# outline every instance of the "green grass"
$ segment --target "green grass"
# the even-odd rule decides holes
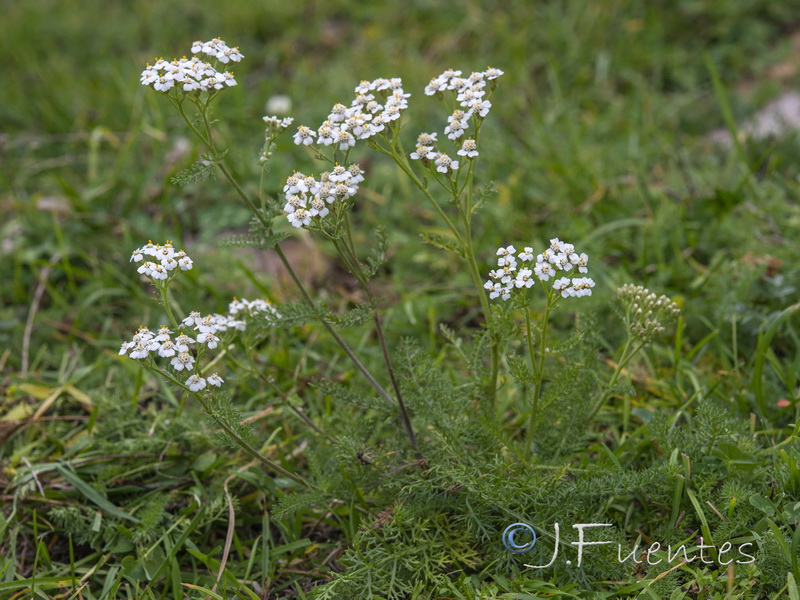
[[[706,134],[739,123],[798,78],[776,80],[768,67],[789,60],[798,2],[531,2],[484,3],[239,2],[222,11],[216,3],[43,1],[9,5],[0,24],[4,82],[0,87],[0,390],[0,598],[207,598],[227,548],[225,572],[214,593],[221,597],[566,598],[797,598],[800,504],[798,289],[800,282],[800,225],[797,136],[744,141],[732,150],[714,146]],[[592,301],[554,316],[557,341],[565,342],[577,321],[584,331],[584,343],[563,352],[583,367],[554,380],[550,400],[536,465],[517,460],[520,397],[505,356],[496,420],[472,409],[465,365],[439,325],[455,331],[467,356],[474,352],[480,309],[459,257],[420,243],[419,231],[440,232],[437,216],[388,160],[360,150],[369,177],[355,216],[357,242],[370,245],[376,224],[386,226],[391,257],[377,280],[392,348],[418,392],[409,392],[428,470],[416,468],[390,413],[375,407],[357,372],[322,329],[312,323],[270,332],[256,359],[284,396],[253,374],[230,375],[231,404],[251,422],[256,447],[272,460],[325,486],[325,494],[306,493],[289,479],[274,477],[225,442],[196,405],[116,352],[140,323],[156,324],[165,317],[128,265],[129,253],[147,240],[178,239],[197,264],[173,292],[183,310],[223,311],[232,296],[296,302],[298,293],[277,271],[274,254],[218,245],[228,235],[246,232],[250,215],[222,179],[176,188],[169,180],[204,152],[166,101],[137,82],[145,61],[180,54],[192,40],[218,36],[241,47],[246,57],[236,70],[240,85],[222,94],[215,108],[220,140],[248,192],[257,192],[264,103],[273,94],[289,94],[297,123],[315,124],[363,78],[401,76],[411,94],[407,148],[417,131],[442,130],[445,113],[421,88],[445,68],[505,70],[483,133],[478,179],[496,191],[480,212],[474,233],[481,272],[488,271],[496,247],[510,243],[540,246],[556,235],[590,253],[596,286]],[[552,530],[552,522],[614,522],[619,542],[632,547],[638,538],[679,542],[701,531],[714,540],[757,543],[757,561],[728,570],[696,563],[678,569],[618,564],[616,554],[599,552],[586,568],[532,572],[521,565],[548,562],[543,548],[521,559],[505,552],[499,541],[503,528],[518,519]],[[614,303],[616,287],[630,281],[677,299],[684,314],[675,331],[642,353],[597,419],[576,432],[582,409],[626,339]],[[300,238],[286,250],[307,261],[310,286],[329,306],[343,309],[362,300],[325,243]],[[287,137],[278,146],[266,188],[275,195],[292,169],[313,170],[313,160]],[[381,356],[367,328],[341,330],[370,367],[380,372]],[[337,443],[315,435],[288,408],[299,404]]]

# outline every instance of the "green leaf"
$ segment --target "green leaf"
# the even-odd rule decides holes
[[[217,155],[201,155],[200,158],[189,167],[180,171],[170,179],[171,183],[175,185],[184,186],[196,182],[215,178],[215,173],[216,165],[221,162],[227,152],[227,150]]]
[[[448,239],[439,234],[423,232],[420,235],[422,242],[440,249],[446,250],[457,254],[463,257],[463,250],[457,241]]]
[[[122,575],[130,579],[135,582],[141,581],[147,579],[148,577],[141,563],[132,556],[127,556],[122,559]]]
[[[775,511],[774,505],[767,499],[761,496],[757,495],[752,495],[749,499],[749,503],[756,508],[764,513],[768,517],[774,515]]]
[[[138,523],[140,520],[115,506],[97,490],[84,481],[76,474],[71,471],[64,465],[57,465],[56,468],[61,475],[79,492],[109,515],[122,519]]]
[[[341,313],[329,313],[324,319],[339,328],[346,327],[351,327],[360,325],[369,319],[376,305],[372,301],[359,304],[353,308]]]

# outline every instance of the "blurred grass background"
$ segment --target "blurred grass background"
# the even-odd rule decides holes
[[[138,1],[43,1],[11,2],[0,26],[0,52],[7,72],[0,93],[4,237],[2,340],[19,339],[19,328],[39,270],[58,254],[49,281],[54,293],[47,296],[72,313],[73,328],[94,331],[107,326],[121,300],[113,290],[139,295],[129,277],[116,277],[119,263],[144,238],[212,241],[247,222],[247,213],[221,184],[180,190],[169,184],[169,177],[197,156],[197,147],[167,103],[137,82],[145,61],[184,54],[192,40],[219,36],[242,48],[247,57],[237,68],[240,85],[220,100],[216,114],[240,175],[256,186],[258,165],[253,159],[261,142],[260,118],[270,95],[288,94],[298,123],[318,124],[335,101],[346,100],[358,79],[401,75],[414,96],[410,141],[418,130],[440,130],[445,114],[420,91],[430,78],[448,67],[470,70],[495,65],[506,71],[484,147],[481,178],[493,181],[499,194],[482,218],[488,248],[508,239],[582,236],[602,225],[654,208],[651,192],[713,196],[719,171],[741,169],[730,154],[706,143],[702,136],[724,124],[703,57],[713,61],[726,84],[747,85],[747,94],[732,96],[734,116],[741,117],[794,82],[796,55],[791,36],[797,2],[683,0],[676,2],[464,2],[413,1],[399,5],[352,2],[238,2],[223,9],[213,2]],[[374,195],[366,205],[367,219],[388,224],[403,257],[393,263],[403,279],[405,266],[422,263],[440,282],[452,274],[456,264],[440,254],[422,251],[406,221],[409,215],[433,225],[427,208],[409,189],[398,187],[392,167],[366,156]],[[291,169],[310,168],[310,161],[287,140],[274,160],[269,187],[273,192]],[[774,158],[760,162],[760,169],[779,168],[791,182],[796,172],[791,161]],[[32,347],[41,347],[55,331],[39,322]],[[236,260],[232,254],[214,249],[217,265]],[[644,248],[634,261],[640,271],[652,259]],[[90,300],[76,306],[72,300],[79,286]],[[789,62],[781,77],[770,76],[770,67]],[[219,282],[229,293],[238,286]]]
[[[246,59],[235,68],[239,85],[221,95],[214,113],[238,174],[255,191],[266,101],[276,93],[290,96],[295,122],[317,126],[334,102],[347,102],[358,80],[400,76],[411,94],[407,148],[419,131],[442,130],[446,116],[439,104],[421,93],[429,79],[449,67],[470,71],[492,66],[505,70],[484,135],[478,178],[492,182],[497,193],[482,211],[475,238],[486,247],[479,259],[487,266],[497,245],[518,241],[535,246],[555,235],[572,241],[591,254],[600,297],[629,280],[681,297],[687,316],[687,338],[698,341],[715,329],[713,369],[736,361],[729,348],[735,335],[744,349],[753,344],[763,321],[795,299],[800,264],[797,136],[747,141],[739,150],[710,143],[708,133],[725,126],[724,107],[737,123],[798,82],[798,1],[726,0],[440,2],[367,3],[353,0],[219,3],[170,0],[34,0],[7,2],[0,20],[0,124],[0,361],[4,394],[0,411],[21,422],[58,386],[70,385],[93,398],[147,388],[134,366],[116,358],[119,341],[140,323],[156,318],[147,292],[125,267],[132,249],[149,240],[177,239],[195,259],[196,268],[178,294],[181,303],[222,311],[232,295],[292,299],[269,273],[272,264],[249,252],[217,247],[219,238],[245,229],[249,214],[221,181],[177,189],[168,180],[201,152],[167,102],[137,81],[145,62],[185,54],[193,40],[219,36],[242,49]],[[373,225],[386,224],[393,250],[385,293],[397,303],[387,321],[391,336],[414,334],[433,340],[437,320],[469,324],[476,306],[457,258],[421,245],[416,233],[438,224],[422,198],[400,180],[391,164],[361,151],[368,178],[358,217],[365,241]],[[86,431],[80,395],[65,393],[56,405],[76,422],[27,425],[3,438],[1,488],[28,459],[84,452]],[[331,293],[333,302],[348,292],[321,251],[301,241],[296,247],[321,294]],[[272,163],[268,189],[275,194],[291,170],[314,170],[311,158],[286,137]],[[276,341],[276,360],[293,369],[290,340]],[[31,521],[21,520],[16,536],[31,536]],[[707,61],[719,72],[721,86],[715,92]],[[142,413],[140,424],[146,432],[153,414]],[[303,363],[303,375],[315,373],[316,365]],[[739,329],[731,331],[731,313],[737,315]]]

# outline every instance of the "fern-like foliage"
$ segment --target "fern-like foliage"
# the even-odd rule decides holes
[[[472,214],[476,213],[485,203],[493,198],[498,194],[493,182],[490,182],[476,190],[476,197],[472,205]]]
[[[221,426],[225,426],[247,442],[252,443],[253,436],[251,426],[247,424],[242,424],[242,416],[239,410],[234,407],[230,401],[229,397],[222,392],[207,400],[208,406],[208,411],[205,415],[206,422],[210,428],[217,429]],[[219,438],[222,444],[232,449],[239,449],[237,442],[224,430],[219,433]]]
[[[280,232],[267,235],[260,233],[237,234],[222,240],[218,243],[222,246],[242,248],[250,248],[267,249],[275,246],[289,237],[289,233]]]
[[[190,167],[183,169],[170,179],[171,183],[175,185],[184,186],[209,179],[215,179],[216,165],[222,161],[228,150],[224,151],[215,155],[202,154],[198,160],[193,163]]]
[[[423,243],[444,250],[455,253],[462,257],[465,256],[463,248],[455,241],[437,233],[423,232],[419,235]]]
[[[366,259],[366,264],[363,269],[365,276],[369,279],[375,276],[381,266],[385,263],[386,257],[386,253],[388,246],[388,239],[385,232],[385,228],[379,225],[375,230],[377,245],[373,251]]]
[[[356,306],[341,313],[336,313],[330,312],[325,315],[325,320],[339,328],[352,327],[357,326],[362,324],[370,318],[375,308],[375,302],[366,302],[355,305]]]

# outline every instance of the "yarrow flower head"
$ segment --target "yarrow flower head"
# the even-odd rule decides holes
[[[147,64],[140,77],[140,82],[161,92],[166,93],[174,89],[179,93],[198,92],[208,92],[213,94],[220,90],[237,85],[233,72],[227,71],[219,71],[208,59],[224,65],[233,62],[239,62],[244,57],[238,48],[230,48],[220,37],[206,42],[195,41],[191,48],[192,58],[184,57],[167,61],[161,58],[155,60],[154,64]],[[206,59],[202,59],[197,55],[205,55]]]
[[[315,129],[301,124],[293,137],[296,145],[315,145],[329,146],[336,150],[346,151],[354,147],[358,141],[368,139],[382,132],[392,123],[401,119],[402,113],[407,107],[409,94],[403,91],[401,78],[379,78],[372,81],[362,80],[354,89],[354,97],[349,106],[341,103],[336,103],[321,126]]]
[[[453,93],[458,106],[448,117],[444,132],[444,136],[456,143],[456,154],[470,160],[479,156],[476,139],[470,136],[470,128],[474,128],[472,135],[477,137],[480,122],[489,114],[492,104],[487,98],[487,89],[490,93],[495,87],[497,78],[504,73],[498,69],[489,68],[485,71],[473,72],[467,76],[462,76],[462,71],[449,69],[431,80],[424,90],[426,95],[442,96],[448,93]],[[439,151],[436,146],[436,134],[423,133],[418,137],[416,151],[410,153],[411,160],[422,160],[424,166],[445,174],[456,170],[457,166],[450,166],[446,153]],[[454,160],[453,165],[459,164]]]
[[[457,154],[469,158],[473,158],[478,156],[479,154],[475,140],[471,138],[467,138],[462,144],[461,150],[458,150]]]
[[[358,190],[358,184],[364,180],[363,171],[356,163],[345,166],[335,165],[331,171],[320,174],[319,179],[296,172],[287,178],[283,189],[286,203],[284,209],[290,224],[298,228],[310,226],[314,220],[326,217],[330,212],[331,205],[345,202],[356,194]]]
[[[658,296],[646,288],[631,284],[625,284],[616,291],[625,309],[625,320],[630,334],[644,342],[650,342],[665,331],[667,326],[674,322],[680,314],[677,304],[665,295]]]
[[[194,310],[173,326],[162,325],[154,331],[142,325],[129,340],[120,345],[119,355],[142,361],[150,368],[162,368],[168,365],[176,373],[184,372],[189,378],[184,385],[194,392],[199,392],[209,386],[220,387],[224,380],[218,375],[214,374],[205,379],[201,375],[199,364],[206,353],[230,342],[233,334],[246,330],[248,319],[265,318],[271,321],[282,317],[269,301],[261,299],[251,300],[234,298],[225,314],[216,313],[204,315]],[[155,281],[159,281],[159,269],[166,271],[165,263],[172,261],[185,264],[187,269],[191,267],[191,259],[182,251],[176,251],[172,243],[156,244],[152,241],[132,253],[131,261],[139,265],[138,270],[146,269],[148,276]],[[168,283],[184,267],[169,270]],[[167,290],[162,288],[162,299]],[[154,259],[149,262],[146,257]]]
[[[552,289],[559,293],[562,298],[590,296],[595,283],[592,279],[585,277],[567,278],[559,275],[566,272],[572,272],[574,268],[580,273],[587,273],[588,258],[586,254],[577,254],[573,245],[553,237],[548,248],[534,257],[533,248],[525,246],[519,254],[514,246],[501,247],[496,250],[498,268],[489,272],[490,280],[483,285],[489,291],[490,299],[500,298],[504,300],[511,299],[513,291],[532,287],[537,279],[544,283],[553,278]]]
[[[182,271],[192,270],[193,262],[183,250],[176,251],[171,240],[162,244],[155,244],[151,241],[144,246],[133,251],[129,261],[139,264],[137,272],[148,277],[157,285],[161,282],[169,282]],[[144,260],[148,256],[153,260]]]

